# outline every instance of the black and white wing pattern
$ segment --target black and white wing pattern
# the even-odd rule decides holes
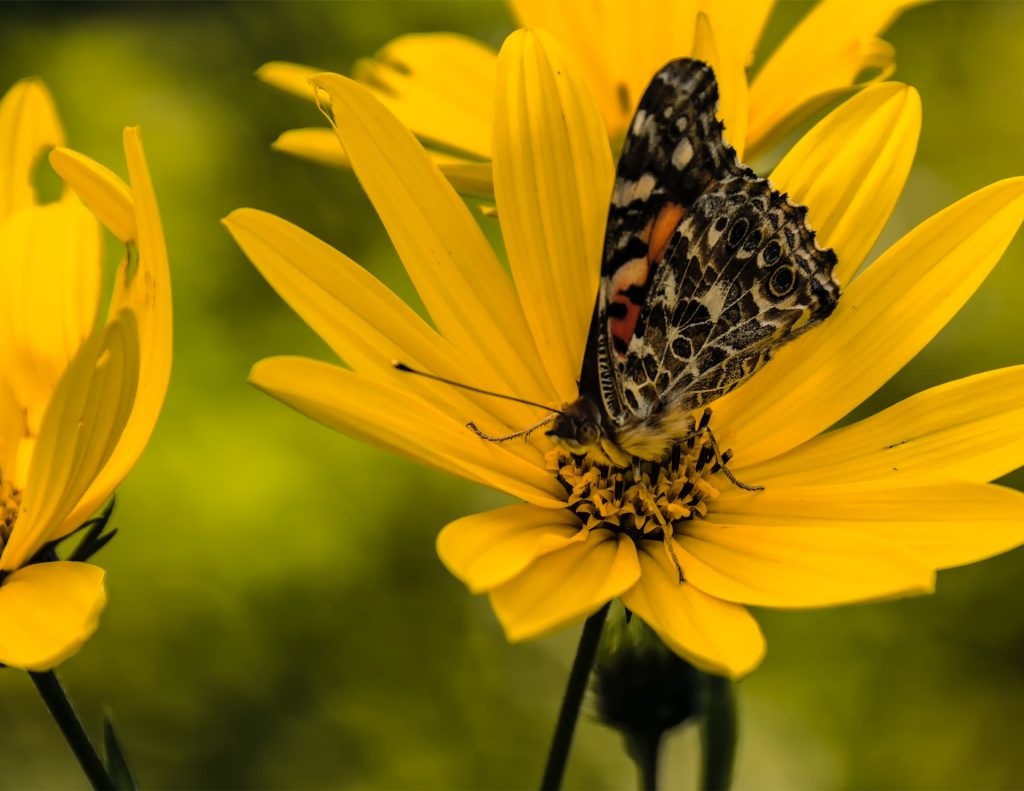
[[[580,393],[600,406],[606,430],[623,449],[665,444],[673,437],[658,437],[659,432],[678,432],[694,409],[710,402],[742,383],[769,359],[774,349],[829,316],[840,293],[831,273],[837,258],[832,251],[819,248],[806,221],[807,208],[793,203],[742,164],[723,138],[723,126],[715,117],[719,93],[712,69],[698,60],[682,59],[669,63],[654,78],[643,97],[627,135],[618,167],[606,233],[600,285],[580,379]]]

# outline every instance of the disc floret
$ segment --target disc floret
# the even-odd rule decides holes
[[[557,448],[549,452],[547,461],[566,490],[569,509],[580,519],[582,529],[589,531],[601,527],[626,534],[636,542],[643,540],[662,540],[682,579],[683,574],[669,540],[681,532],[689,521],[706,516],[709,502],[719,496],[719,490],[711,477],[720,470],[709,433],[700,431],[675,443],[661,461],[651,461],[635,458],[629,466],[622,467],[599,462],[587,455],[574,455]],[[728,451],[722,459],[728,462]]]

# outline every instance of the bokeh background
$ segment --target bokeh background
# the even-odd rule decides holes
[[[320,123],[315,108],[257,83],[251,72],[270,59],[295,60],[343,72],[395,36],[412,31],[457,30],[498,46],[514,24],[500,2],[263,2],[259,3],[24,3],[0,5],[0,90],[26,75],[42,76],[56,97],[71,145],[124,174],[120,128],[140,123],[165,223],[175,289],[176,361],[167,404],[148,451],[119,493],[115,522],[122,534],[98,559],[109,571],[110,603],[98,635],[61,673],[94,734],[106,707],[112,712],[142,785],[151,788],[518,788],[536,784],[577,635],[571,632],[528,645],[508,646],[484,600],[470,597],[436,560],[433,537],[447,520],[504,502],[501,496],[331,433],[247,386],[247,369],[265,355],[296,353],[329,359],[328,351],[259,278],[217,221],[235,207],[252,206],[278,213],[341,248],[407,297],[413,296],[384,233],[352,175],[275,154],[268,145],[283,129]],[[763,666],[741,686],[742,733],[737,786],[750,789],[883,788],[1015,788],[1024,785],[1021,745],[1024,699],[1024,555],[1019,552],[942,575],[932,597],[806,613],[759,612],[770,648]],[[951,1],[912,8],[887,34],[900,55],[897,77],[918,87],[926,118],[915,168],[881,245],[959,197],[1000,178],[1024,173],[1024,3]],[[1024,362],[1024,239],[1018,239],[977,295],[933,343],[856,414],[865,414],[928,386],[991,368]],[[84,788],[77,767],[24,673],[0,670],[0,787]],[[584,717],[566,783],[571,788],[630,788],[635,780],[615,734]],[[697,735],[683,729],[666,744],[665,788],[693,787]],[[809,6],[784,1],[771,19],[759,58]]]

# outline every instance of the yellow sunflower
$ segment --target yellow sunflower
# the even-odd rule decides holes
[[[103,571],[92,564],[58,560],[50,545],[72,533],[107,500],[141,454],[160,412],[169,377],[171,354],[171,309],[167,258],[156,204],[137,129],[125,129],[124,144],[131,187],[94,161],[65,148],[56,109],[43,83],[26,79],[12,87],[0,103],[0,431],[0,663],[35,671],[48,670],[74,653],[94,631],[105,602]],[[126,245],[107,315],[98,321],[102,273],[101,222]],[[57,201],[40,203],[33,187],[38,158],[50,148],[50,163],[68,184]]]
[[[773,0],[630,0],[510,0],[511,9],[522,28],[545,29],[560,41],[567,56],[592,91],[610,139],[620,140],[647,83],[660,67],[674,58],[689,56],[708,62],[717,74],[721,99],[719,113],[726,126],[726,136],[741,158],[751,162],[815,112],[842,96],[890,77],[896,65],[894,48],[879,37],[904,10],[924,0],[822,0],[788,35],[764,63],[748,87],[746,72],[773,7]],[[493,195],[492,166],[494,155],[491,131],[496,108],[495,79],[497,56],[488,45],[451,33],[408,34],[391,41],[375,57],[358,61],[353,74],[424,142],[435,162],[461,193]],[[326,164],[347,165],[348,159],[330,128],[287,130],[273,145],[279,150]],[[266,83],[307,99],[313,99],[309,80],[324,70],[287,62],[270,62],[256,72]]]
[[[758,665],[766,646],[747,605],[802,609],[932,591],[935,571],[1004,552],[1024,541],[1024,494],[986,483],[1019,466],[1024,455],[1024,366],[995,371],[937,387],[845,428],[827,430],[886,381],[934,336],[978,287],[1024,220],[1024,178],[999,182],[970,195],[921,224],[859,273],[904,184],[917,143],[921,108],[915,90],[894,82],[872,86],[842,104],[805,135],[771,174],[775,186],[809,207],[809,222],[840,259],[835,272],[844,292],[832,317],[788,345],[746,384],[713,404],[713,427],[737,478],[766,487],[753,494],[730,484],[697,446],[684,448],[678,459],[628,470],[595,469],[558,454],[543,434],[504,444],[485,442],[465,428],[470,419],[492,434],[522,429],[544,414],[533,408],[394,371],[395,359],[437,375],[556,406],[573,400],[596,288],[613,168],[605,121],[581,73],[549,35],[519,30],[506,41],[498,58],[493,151],[495,196],[511,277],[463,202],[409,130],[362,85],[339,75],[321,74],[314,81],[330,102],[337,135],[430,315],[431,325],[351,259],[283,219],[252,209],[236,210],[224,221],[243,251],[288,304],[322,337],[346,367],[291,356],[256,363],[250,378],[256,386],[323,424],[512,495],[526,502],[458,519],[437,539],[440,558],[475,593],[487,593],[510,641],[535,638],[581,620],[617,596],[674,650],[701,669],[738,678]],[[672,538],[654,541],[653,521]]]

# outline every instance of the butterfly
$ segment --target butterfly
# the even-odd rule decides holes
[[[634,458],[660,460],[676,441],[695,431],[694,411],[739,386],[768,361],[776,349],[827,318],[839,299],[839,287],[831,274],[837,259],[833,251],[819,247],[806,221],[807,211],[741,163],[723,136],[724,125],[717,119],[718,89],[712,68],[697,59],[677,59],[659,70],[643,95],[624,142],[608,216],[600,282],[579,379],[579,399],[565,406],[554,418],[546,435],[573,454],[591,454],[623,468]]]

